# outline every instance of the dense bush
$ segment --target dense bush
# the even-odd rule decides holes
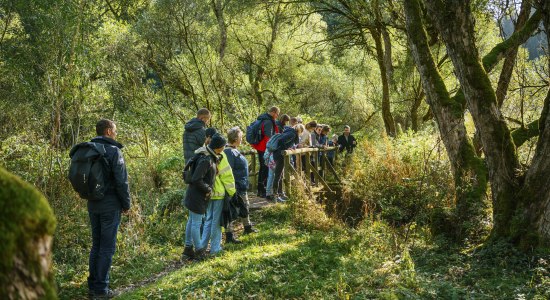
[[[353,155],[346,158],[342,165],[344,169],[344,186],[342,196],[345,203],[361,202],[365,212],[381,218],[394,226],[408,225],[415,222],[421,225],[429,224],[435,210],[448,207],[453,203],[453,182],[449,166],[444,153],[444,149],[440,142],[429,132],[415,133],[408,132],[395,139],[385,138],[377,142],[363,141]]]

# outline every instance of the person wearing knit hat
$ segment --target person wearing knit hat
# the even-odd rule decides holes
[[[215,255],[222,251],[221,243],[222,239],[221,217],[223,209],[224,199],[226,192],[231,198],[236,192],[235,181],[232,170],[227,158],[227,154],[223,150],[227,142],[225,138],[218,134],[217,134],[212,137],[211,142],[207,147],[213,150],[219,155],[221,151],[221,158],[217,167],[217,172],[212,190],[212,194],[206,210],[206,216],[200,244],[203,249],[207,248],[209,241],[210,243],[210,254]]]
[[[206,138],[205,139],[204,145],[208,145],[209,144],[211,140],[214,135],[218,134],[217,130],[215,128],[211,127],[205,130],[205,134]]]
[[[201,227],[203,223],[204,216],[211,208],[210,200],[214,193],[214,186],[218,172],[218,165],[226,142],[224,138],[218,135],[214,135],[208,145],[201,147],[195,151],[195,155],[191,160],[195,164],[191,181],[187,189],[184,204],[189,211],[185,234],[185,245],[181,260],[196,259],[200,260],[204,258],[206,251],[206,245],[202,245]]]
[[[222,152],[224,147],[225,148],[227,141],[224,137],[218,134],[214,134],[211,139],[210,143],[208,145],[209,148],[213,150],[215,150],[221,148],[222,148]],[[219,155],[218,151],[216,151],[218,153]]]

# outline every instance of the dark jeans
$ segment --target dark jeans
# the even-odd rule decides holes
[[[92,246],[89,258],[89,269],[88,286],[89,290],[99,294],[107,292],[109,283],[109,272],[112,262],[112,258],[115,252],[117,233],[121,218],[121,210],[98,213],[89,212],[92,235]]]
[[[276,191],[280,193],[282,192],[282,174],[284,167],[284,157],[279,150],[278,152],[274,152],[273,157],[276,164],[276,166],[274,172],[273,190],[275,194]]]
[[[268,168],[265,163],[264,156],[264,152],[262,152],[258,151],[259,163],[258,186],[258,195],[263,196],[267,195],[266,194],[266,188],[268,173]]]

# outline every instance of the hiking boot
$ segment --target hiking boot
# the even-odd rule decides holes
[[[276,203],[284,203],[288,201],[280,197],[277,197],[276,199]]]
[[[194,253],[194,258],[192,258],[196,261],[201,261],[205,259],[206,259],[207,255],[206,250],[206,246],[205,248],[197,250]]]
[[[194,258],[195,254],[194,249],[193,251],[193,246],[185,245],[185,247],[182,254],[181,259],[182,261],[191,260]]]
[[[288,201],[289,199],[287,195],[285,194],[281,194],[283,195],[279,196],[279,198],[285,201]]]
[[[91,300],[95,300],[110,299],[121,294],[118,292],[116,292],[110,289],[108,289],[107,292],[97,292],[89,290],[88,295],[89,299]]]
[[[243,234],[250,234],[260,232],[256,229],[251,225],[245,225],[244,228]]]
[[[238,240],[234,234],[233,232],[226,232],[226,238],[225,242],[227,243],[231,243],[238,244],[242,243],[242,241]]]
[[[266,199],[271,202],[275,202],[276,204],[277,200],[277,196],[275,195],[269,195],[265,197],[267,198]]]

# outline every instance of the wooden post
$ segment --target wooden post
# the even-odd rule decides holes
[[[251,153],[252,160],[251,163],[251,169],[253,170],[249,170],[249,178],[251,174],[252,178],[253,177],[251,182],[252,184],[251,189],[252,187],[252,191],[253,191],[257,190],[258,176],[256,173],[256,162],[257,162],[255,153]]]
[[[290,179],[292,167],[290,160],[291,156],[289,155],[284,155],[284,179],[283,177],[284,183],[284,189],[287,196],[292,194],[291,193],[291,183]]]
[[[312,173],[316,180],[324,186],[326,190],[332,193],[334,193],[334,192],[322,177],[320,176],[315,167],[311,166],[312,168]],[[310,164],[312,163],[308,161],[305,165]]]
[[[311,154],[310,152],[306,152],[304,159],[306,160],[305,163],[305,172],[306,182],[309,182],[311,177],[311,170],[310,165],[311,167]]]
[[[320,168],[319,159],[319,152],[315,152],[313,153],[314,157],[314,165],[315,163],[314,169],[318,172]],[[320,149],[314,149],[318,151]]]
[[[321,158],[322,174],[324,179],[326,179],[327,161],[327,153],[328,153],[326,149],[323,149],[322,155]]]

